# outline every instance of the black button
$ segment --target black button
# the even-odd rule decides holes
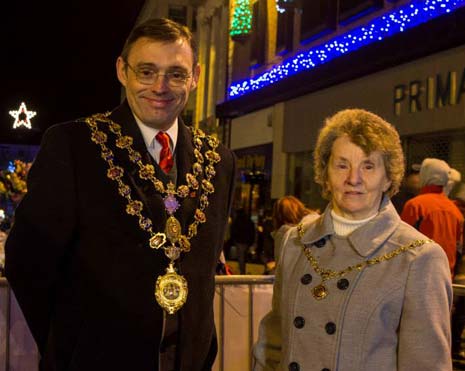
[[[295,362],[291,362],[289,365],[289,371],[299,371],[300,369],[300,368],[299,364]]]
[[[324,368],[320,371],[330,371],[330,369],[326,368]]]
[[[325,329],[327,333],[328,334],[332,335],[333,334],[336,332],[336,326],[333,322],[329,322],[325,325]]]
[[[295,317],[294,322],[294,326],[299,329],[303,328],[305,324],[305,319],[303,317],[297,316],[299,317]]]
[[[324,247],[326,243],[326,239],[324,238],[323,238],[319,240],[315,242],[314,241],[314,245],[319,248],[323,247],[323,245]]]
[[[311,274],[304,274],[301,278],[301,283],[305,285],[307,285],[311,283],[312,279],[312,278]]]
[[[340,290],[344,290],[348,288],[349,284],[349,281],[347,279],[343,278],[339,280],[338,279],[337,286]]]

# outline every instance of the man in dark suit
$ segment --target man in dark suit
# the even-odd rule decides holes
[[[107,370],[194,371],[211,369],[217,350],[213,315],[214,277],[231,203],[235,166],[234,155],[215,139],[184,125],[179,116],[198,80],[199,72],[195,43],[188,29],[165,18],[145,22],[132,31],[117,62],[117,75],[126,91],[127,99],[111,113],[101,114],[52,127],[45,133],[39,153],[29,174],[28,193],[16,211],[15,222],[6,244],[6,275],[22,309],[41,354],[40,370]]]

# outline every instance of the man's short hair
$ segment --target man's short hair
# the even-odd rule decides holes
[[[166,18],[152,18],[136,26],[131,32],[126,41],[121,54],[122,59],[127,62],[130,51],[134,43],[139,39],[145,37],[155,41],[172,43],[183,38],[191,47],[193,59],[193,66],[197,65],[198,59],[198,48],[194,37],[188,27]]]

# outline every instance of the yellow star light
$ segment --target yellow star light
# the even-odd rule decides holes
[[[31,123],[30,119],[37,115],[35,111],[28,111],[25,103],[23,102],[19,105],[19,109],[15,111],[13,110],[9,111],[9,113],[14,119],[15,117],[15,121],[13,125],[13,129],[15,129],[21,126],[24,126],[29,129],[32,129]]]

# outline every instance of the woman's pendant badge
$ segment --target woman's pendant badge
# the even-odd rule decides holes
[[[318,300],[322,300],[323,299],[328,295],[328,291],[326,287],[322,284],[318,284],[320,285],[315,286],[312,290],[313,297]]]
[[[166,270],[166,274],[158,277],[155,287],[155,297],[158,303],[164,310],[170,314],[176,313],[186,302],[188,293],[187,280],[182,276],[177,274],[172,262],[171,262]]]

